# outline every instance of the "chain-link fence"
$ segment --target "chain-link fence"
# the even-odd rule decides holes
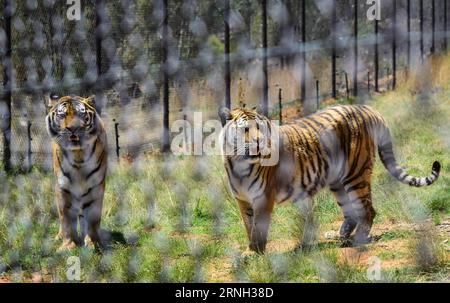
[[[241,230],[239,213],[228,191],[220,161],[208,162],[202,157],[176,159],[166,153],[156,155],[142,168],[142,154],[167,151],[172,135],[169,128],[176,119],[192,120],[194,112],[202,112],[204,120],[216,118],[220,104],[231,107],[260,105],[265,114],[286,120],[313,112],[331,101],[365,103],[374,94],[394,89],[432,54],[446,51],[449,35],[447,24],[448,1],[397,0],[379,1],[380,6],[375,9],[364,1],[342,0],[204,0],[171,0],[71,1],[39,0],[1,0],[0,47],[2,78],[0,109],[1,118],[0,159],[6,170],[29,171],[31,167],[50,169],[52,165],[51,147],[44,122],[50,93],[65,95],[96,96],[96,105],[106,126],[111,164],[116,162],[117,154],[128,167],[116,166],[107,186],[104,224],[111,230],[120,230],[126,238],[116,241],[124,247],[97,257],[91,252],[80,251],[81,262],[89,260],[84,276],[85,281],[197,281],[212,280],[267,281],[258,275],[256,267],[270,268],[277,281],[288,281],[293,273],[290,264],[302,266],[294,255],[272,256],[249,270],[237,252],[240,248],[223,246],[238,223]],[[0,179],[5,188],[4,201],[13,201],[15,206],[1,213],[0,273],[9,270],[20,275],[24,267],[40,274],[42,280],[61,281],[64,259],[59,255],[54,255],[50,237],[57,232],[56,214],[52,202],[52,179],[44,171],[35,170],[28,174],[7,175],[0,172]],[[340,280],[343,268],[332,268],[332,257],[320,255],[314,261],[318,273],[330,281]],[[222,277],[221,264],[210,260],[218,256],[225,258],[233,277]],[[276,221],[282,230],[297,219],[282,213]],[[21,212],[32,199],[32,210]],[[147,254],[157,256],[153,261],[143,256]],[[413,213],[415,204],[403,212]],[[371,20],[380,10],[380,20]],[[444,192],[445,183],[436,194]],[[24,192],[22,198],[13,192]],[[440,200],[430,195],[431,202]],[[243,236],[239,244],[247,243]],[[39,259],[39,264],[33,263],[35,257]]]
[[[271,113],[279,112],[279,107],[306,107],[310,113],[323,99],[357,96],[362,103],[371,92],[392,88],[407,66],[414,66],[424,56],[447,48],[447,20],[446,1],[433,1],[433,5],[419,1],[381,1],[381,20],[368,20],[370,6],[356,1],[123,1],[83,1],[81,9],[59,1],[3,1],[2,35],[4,92],[4,104],[11,104],[11,126],[7,122],[4,128],[12,127],[11,141],[1,145],[10,145],[12,165],[22,167],[30,164],[47,166],[49,153],[44,123],[48,93],[85,95],[94,94],[111,138],[115,136],[113,118],[118,124],[122,154],[134,154],[140,151],[159,149],[164,127],[168,127],[167,121],[190,117],[193,111],[202,111],[212,118],[220,104],[253,106],[267,102]],[[13,66],[8,65],[10,55]],[[164,17],[167,10],[167,25]],[[11,89],[11,97],[6,96]]]

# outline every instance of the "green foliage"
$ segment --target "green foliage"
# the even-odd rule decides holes
[[[208,44],[213,50],[216,55],[222,55],[224,52],[224,43],[215,35],[210,35],[208,38],[207,42]]]

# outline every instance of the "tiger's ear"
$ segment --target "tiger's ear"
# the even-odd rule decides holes
[[[47,97],[46,104],[46,109],[48,113],[52,107],[55,106],[60,98],[58,94],[54,93],[50,93]]]
[[[89,96],[90,97],[84,99],[84,101],[88,103],[91,106],[95,108],[96,108],[95,99],[95,95],[93,95]]]
[[[227,122],[227,121],[232,119],[232,116],[230,111],[227,107],[223,106],[222,105],[219,109],[218,114],[220,118],[222,126],[224,126]]]
[[[261,105],[257,105],[257,106],[252,107],[252,111],[258,114],[263,115],[264,115],[262,108],[262,106]]]

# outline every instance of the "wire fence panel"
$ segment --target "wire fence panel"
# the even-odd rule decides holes
[[[423,103],[435,93],[429,84],[432,72],[430,55],[446,53],[450,33],[447,27],[447,1],[395,0],[380,1],[380,20],[370,20],[370,6],[365,1],[345,0],[126,0],[115,1],[97,0],[82,1],[30,0],[24,1],[0,0],[0,79],[0,160],[4,168],[0,170],[0,280],[6,275],[13,280],[39,279],[43,281],[66,281],[67,255],[57,253],[53,238],[58,232],[58,210],[54,203],[53,155],[45,119],[51,105],[50,96],[95,96],[95,106],[104,124],[108,139],[109,165],[102,225],[108,228],[104,235],[118,246],[101,254],[80,248],[76,255],[84,266],[83,280],[112,282],[159,281],[290,281],[299,276],[304,280],[337,281],[354,275],[366,282],[365,273],[348,268],[346,261],[338,265],[330,263],[342,256],[318,252],[304,262],[295,254],[274,254],[258,259],[248,259],[239,252],[248,244],[244,231],[235,227],[241,223],[241,214],[227,185],[226,173],[218,156],[207,157],[201,152],[194,157],[176,156],[170,153],[175,136],[203,141],[213,132],[204,122],[216,119],[220,105],[251,108],[257,106],[271,118],[285,124],[334,103],[364,104],[380,93],[395,89],[417,71],[421,89],[411,92]],[[399,219],[390,212],[406,213],[418,222],[431,216],[418,196],[439,211],[448,206],[445,183],[430,194],[409,194],[405,191],[392,198],[387,178],[377,176],[374,194],[384,207],[381,213],[390,222]],[[438,101],[431,117],[412,106],[408,108],[420,125],[437,121],[435,131],[424,134],[438,155],[444,154],[448,147],[447,117],[443,117],[445,102]],[[290,237],[283,250],[290,251],[301,232],[295,205],[274,217],[279,243]],[[415,221],[384,237],[410,238]],[[441,234],[448,235],[447,223],[438,224],[440,217],[433,217],[435,225],[443,226]],[[337,238],[327,236],[325,246],[337,247]],[[318,210],[329,209],[340,214],[334,201]],[[398,119],[408,125],[408,115],[402,112]],[[396,104],[390,105],[390,117],[397,115]],[[433,274],[448,277],[448,272],[439,272],[433,266]],[[422,169],[422,158],[417,159],[417,169]],[[398,200],[408,200],[407,205],[395,204]],[[394,133],[404,133],[403,123]],[[332,201],[328,196],[319,196],[319,200]],[[181,121],[190,128],[179,128]],[[190,141],[191,154],[196,151]],[[321,219],[327,221],[332,214]]]
[[[11,161],[14,166],[25,167],[28,142],[26,136],[28,120],[31,124],[32,148],[32,165],[49,166],[44,156],[49,153],[43,120],[48,106],[48,94],[96,95],[96,103],[105,120],[108,134],[115,136],[113,118],[118,122],[122,152],[135,156],[150,146],[153,152],[160,148],[164,127],[164,97],[169,99],[169,123],[181,119],[191,120],[193,111],[201,111],[209,118],[215,117],[218,106],[225,103],[229,83],[231,107],[260,105],[267,90],[269,112],[274,113],[278,111],[279,92],[282,91],[283,108],[295,108],[306,113],[315,111],[318,103],[333,97],[333,80],[336,84],[336,98],[347,98],[354,94],[354,66],[357,61],[358,102],[364,102],[373,90],[383,91],[393,87],[395,62],[395,77],[404,75],[408,65],[414,66],[420,61],[422,50],[425,56],[430,54],[433,41],[438,52],[444,49],[448,36],[445,26],[445,1],[437,1],[434,8],[435,20],[432,28],[432,5],[420,5],[421,1],[381,1],[382,19],[376,23],[367,19],[367,4],[359,2],[357,9],[352,1],[305,1],[306,14],[302,25],[303,1],[265,1],[267,23],[263,19],[264,6],[257,1],[168,1],[167,62],[164,64],[163,29],[165,1],[124,1],[115,2],[105,1],[84,1],[79,20],[70,19],[68,5],[60,1],[42,1],[2,2],[7,15],[9,3],[11,9],[12,109]],[[230,78],[226,77],[225,37],[229,39]],[[355,23],[358,30],[358,54],[353,52]],[[2,42],[7,38],[7,19],[2,18]],[[264,54],[267,54],[267,89],[264,85]],[[3,51],[2,77],[7,76],[7,60]],[[229,3],[229,31],[227,37],[225,22],[227,3]],[[168,77],[168,91],[163,90],[165,69]],[[304,101],[301,93],[303,74],[305,83]],[[333,48],[335,49],[336,67],[332,69]],[[303,49],[306,55],[304,66],[301,56]],[[264,39],[268,42],[266,52],[263,47]],[[267,24],[265,39],[262,25]],[[428,33],[434,28],[433,35],[423,34],[422,30]],[[305,29],[305,44],[301,43]]]

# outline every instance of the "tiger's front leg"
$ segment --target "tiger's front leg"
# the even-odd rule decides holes
[[[84,237],[84,245],[90,247],[94,246],[100,249],[104,247],[104,244],[101,237],[101,232],[100,227],[102,210],[103,198],[103,194],[101,197],[96,199],[90,204],[86,206],[83,210],[83,215],[82,217],[84,229],[83,233]]]
[[[60,225],[59,230],[58,237],[64,241],[58,250],[63,250],[68,249],[70,250],[75,248],[79,242],[77,230],[78,220],[78,214],[76,210],[72,207],[72,203],[70,195],[57,188],[56,193],[56,200],[59,216]]]
[[[241,213],[250,243],[248,248],[252,251],[259,253],[264,253],[266,248],[267,241],[273,208],[273,201],[268,200],[265,196],[263,196],[256,199],[251,203],[239,200],[239,204]]]
[[[251,240],[251,231],[253,220],[253,209],[250,203],[246,201],[237,199],[239,208],[240,210],[241,216],[243,220],[247,235],[248,239]]]
[[[318,226],[315,220],[314,215],[314,202],[312,197],[308,197],[304,199],[294,203],[298,208],[301,219],[300,223],[302,231],[299,248],[304,251],[309,251],[316,245],[317,239]]]

